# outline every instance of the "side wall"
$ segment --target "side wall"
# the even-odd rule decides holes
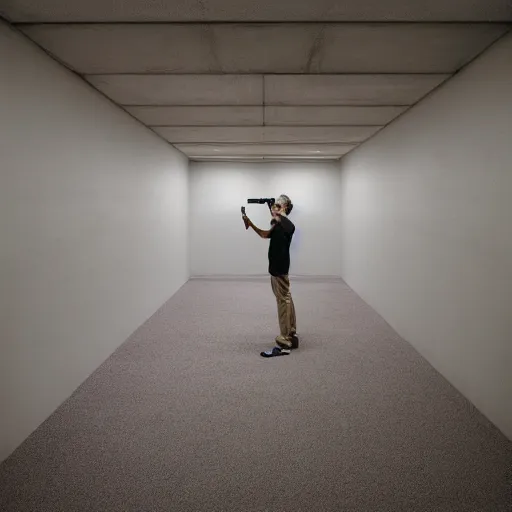
[[[43,421],[142,323],[188,280],[187,227],[188,192],[187,159],[4,24],[0,24],[0,307],[0,460],[4,459]]]
[[[512,35],[508,35],[448,83],[342,161],[341,227],[342,231],[342,278],[508,436],[512,438],[512,95]]]

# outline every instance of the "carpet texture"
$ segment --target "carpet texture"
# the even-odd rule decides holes
[[[5,512],[185,512],[217,511],[222,512],[508,512],[512,511],[511,479],[512,445],[505,437],[341,281],[300,279],[291,280],[302,346],[290,355],[271,359],[260,358],[260,351],[271,348],[278,328],[275,302],[268,279],[214,280],[192,280],[106,361],[0,468],[0,511]]]

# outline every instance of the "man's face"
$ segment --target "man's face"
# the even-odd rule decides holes
[[[279,221],[280,219],[280,214],[281,214],[283,210],[283,206],[280,203],[276,202],[273,206],[272,204],[271,213],[272,217],[276,220]]]

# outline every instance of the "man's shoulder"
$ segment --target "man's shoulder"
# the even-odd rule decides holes
[[[281,221],[284,227],[288,230],[295,230],[295,226],[293,222],[287,217],[285,217],[283,216]]]
[[[293,233],[295,230],[295,224],[287,217],[281,217],[281,224],[283,228],[284,231],[288,233]]]

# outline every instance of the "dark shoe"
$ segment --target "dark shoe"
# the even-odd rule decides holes
[[[293,349],[297,349],[299,346],[299,339],[297,335],[295,334],[293,334],[292,337],[292,344],[291,348]]]
[[[283,348],[279,347],[274,347],[271,351],[267,351],[263,352],[260,353],[261,356],[266,358],[279,356],[284,355],[289,355],[291,351],[288,349]]]

